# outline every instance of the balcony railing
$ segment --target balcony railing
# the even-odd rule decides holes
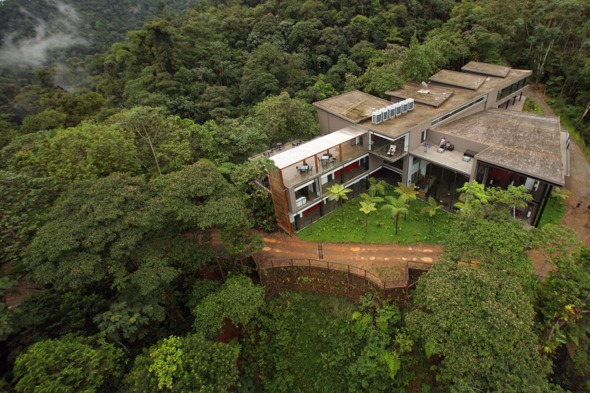
[[[318,159],[318,165],[315,164],[315,159],[312,161],[305,161],[314,168],[311,171],[302,173],[296,170],[295,166],[299,166],[302,164],[297,164],[283,169],[282,171],[284,184],[286,188],[291,188],[295,187],[321,175],[332,171],[343,164],[353,160],[367,153],[367,150],[361,146],[349,146],[346,151],[343,148],[342,157],[339,157],[337,153],[332,156],[336,159],[324,166]]]
[[[378,155],[383,158],[392,161],[396,161],[406,155],[408,153],[404,150],[403,141],[401,142],[376,142],[372,147],[371,152]],[[396,152],[392,155],[388,154],[390,145],[396,145]]]

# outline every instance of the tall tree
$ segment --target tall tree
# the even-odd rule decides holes
[[[226,281],[217,292],[213,293],[206,297],[197,305],[193,311],[195,318],[194,326],[197,332],[208,338],[213,339],[219,334],[224,325],[225,319],[229,319],[235,326],[240,327],[244,326],[253,318],[257,316],[264,302],[264,289],[254,284],[248,277],[232,275],[228,277]]]
[[[107,343],[81,337],[66,336],[57,340],[46,340],[35,343],[17,357],[14,368],[15,387],[17,392],[36,392],[40,391],[55,392],[95,392],[115,387],[117,381],[122,375],[121,369],[123,353]]]
[[[108,119],[109,123],[114,124],[126,130],[129,134],[134,136],[136,151],[132,156],[149,174],[159,174],[166,173],[176,170],[193,161],[192,152],[190,146],[190,131],[177,123],[173,117],[167,115],[161,108],[135,107],[119,113]]]
[[[484,219],[457,220],[450,230],[445,246],[445,256],[455,262],[476,263],[493,267],[519,279],[521,284],[527,291],[532,289],[532,282],[534,270],[532,261],[524,251],[531,245],[531,233],[523,228],[521,223],[507,217],[507,219],[488,220]]]
[[[216,343],[208,340],[197,334],[191,334],[184,337],[171,336],[151,347],[135,359],[133,366],[125,379],[125,388],[131,392],[155,392],[160,391],[181,392],[196,391],[200,392],[223,393],[227,392],[238,380],[238,373],[237,362],[241,347],[235,344]]]
[[[434,265],[430,271],[420,278],[414,298],[414,308],[407,317],[408,327],[421,339],[426,356],[438,364],[437,379],[442,388],[461,392],[476,391],[548,391],[546,376],[549,370],[547,361],[537,352],[537,338],[534,332],[534,312],[529,299],[520,286],[512,277],[496,269],[455,263],[443,260]]]
[[[319,129],[316,117],[316,111],[312,106],[297,98],[291,98],[287,92],[284,92],[279,95],[268,97],[254,107],[250,119],[256,126],[263,130],[267,137],[270,144],[272,145],[276,142],[286,143],[295,139],[310,139],[318,134]]]
[[[32,151],[22,149],[14,155],[18,158],[18,167],[23,169],[37,177],[48,177],[61,184],[77,180],[92,179],[105,176],[115,172],[130,173],[136,172],[139,166],[135,159],[137,152],[132,136],[120,127],[109,125],[101,125],[89,123],[83,123],[79,126],[66,129],[62,129],[43,135],[43,139],[39,140],[34,147],[29,147]]]

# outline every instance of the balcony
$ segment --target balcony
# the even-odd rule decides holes
[[[364,166],[360,166],[347,172],[343,172],[341,176],[336,177],[332,180],[322,185],[322,190],[324,193],[327,192],[327,188],[335,184],[344,184],[350,181],[366,172],[367,172],[368,168]]]
[[[380,140],[376,140],[371,149],[371,153],[391,162],[394,162],[402,158],[408,154],[408,152],[404,151],[404,143],[403,138],[394,142]],[[395,152],[392,152],[391,146],[395,146]]]
[[[336,147],[327,151],[321,153],[282,169],[283,184],[287,188],[293,188],[323,174],[328,173],[348,162],[352,161],[357,158],[367,153],[367,151],[363,146],[357,145],[347,145],[341,149]],[[330,159],[326,160],[323,159],[324,154],[331,154]],[[304,161],[308,168],[304,170]]]

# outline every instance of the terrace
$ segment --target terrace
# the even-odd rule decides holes
[[[371,152],[376,155],[386,160],[393,162],[398,160],[402,158],[407,155],[408,151],[406,145],[406,137],[399,138],[394,141],[381,137],[376,134],[371,134]]]
[[[339,131],[313,140],[307,143],[295,146],[270,157],[280,170],[284,186],[288,188],[293,188],[321,175],[331,173],[343,167],[348,163],[367,154],[367,149],[363,147],[362,138],[366,131],[349,127]]]
[[[411,155],[462,174],[470,177],[473,165],[472,159],[468,162],[464,161],[465,152],[456,150],[452,151],[445,150],[442,154],[437,152],[437,144],[432,145],[426,150],[422,145],[410,151]]]

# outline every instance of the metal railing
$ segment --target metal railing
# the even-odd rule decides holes
[[[260,258],[259,261],[255,259],[259,269],[291,268],[298,267],[317,268],[332,271],[336,271],[356,276],[364,279],[384,290],[396,288],[406,288],[410,283],[409,269],[423,270],[425,271],[430,269],[431,264],[411,261],[407,261],[400,266],[404,271],[404,278],[400,280],[385,280],[366,270],[353,265],[323,260],[307,258],[269,259]]]

